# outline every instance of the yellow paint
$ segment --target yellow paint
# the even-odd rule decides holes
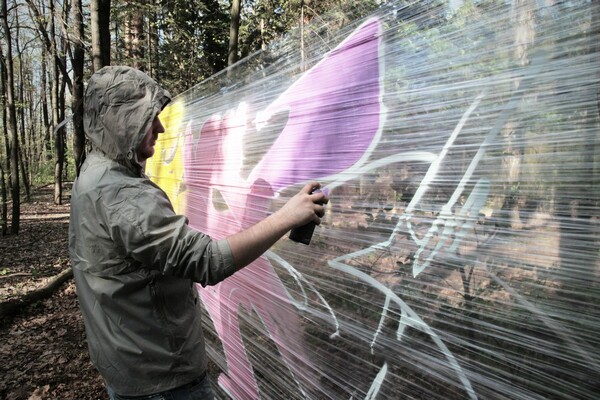
[[[185,209],[185,201],[183,179],[183,146],[185,134],[185,127],[183,123],[185,113],[185,109],[182,102],[176,101],[165,108],[160,114],[160,118],[162,123],[165,128],[165,132],[159,136],[155,148],[155,155],[146,162],[146,174],[167,193],[177,213],[183,213]]]

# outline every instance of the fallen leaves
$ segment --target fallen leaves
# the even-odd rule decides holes
[[[9,400],[85,400],[107,399],[103,381],[89,360],[83,322],[78,305],[75,286],[71,280],[59,288],[51,297],[28,306],[18,316],[0,321],[0,399]],[[70,267],[68,252],[68,205],[55,206],[51,203],[52,187],[47,191],[42,191],[39,195],[48,200],[22,204],[23,217],[19,236],[0,237],[0,270],[4,273],[0,282],[0,301],[18,296],[42,285],[50,278]]]
[[[44,386],[36,389],[29,398],[28,400],[42,400],[48,397],[48,393],[50,389],[50,385],[46,385]]]
[[[13,319],[11,324],[0,329],[0,375],[6,376],[0,383],[0,399],[62,399],[66,400],[101,399],[106,398],[103,382],[89,360],[82,318],[79,311],[73,282],[69,282],[66,287],[59,290],[53,297],[28,307],[23,314]]]

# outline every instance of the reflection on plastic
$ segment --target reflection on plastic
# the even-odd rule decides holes
[[[426,399],[553,398],[592,399],[600,388],[600,340],[599,215],[600,185],[599,46],[600,13],[598,3],[583,1],[553,4],[529,1],[465,3],[453,2],[450,10],[425,0],[411,5],[392,2],[364,19],[341,28],[338,12],[329,23],[305,29],[304,64],[293,36],[237,64],[229,75],[217,75],[179,97],[161,115],[167,130],[146,170],[170,195],[178,211],[187,215],[191,226],[219,239],[249,226],[279,207],[308,180],[318,180],[331,190],[326,214],[309,247],[299,246],[285,237],[260,259],[217,286],[199,290],[206,312],[209,353],[222,370],[218,391],[233,398],[422,398]]]

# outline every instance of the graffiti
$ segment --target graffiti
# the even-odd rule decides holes
[[[578,18],[593,24],[586,3],[557,15],[544,8],[529,10],[539,16],[536,41],[529,50],[528,61],[510,62],[515,39],[505,32],[522,28],[511,15],[524,10],[499,4],[495,13],[471,13],[468,28],[457,15],[442,14],[437,25],[425,20],[421,11],[395,5],[339,34],[333,45],[312,49],[319,57],[307,70],[258,70],[242,84],[206,96],[194,91],[179,98],[160,115],[167,130],[157,145],[157,156],[147,166],[147,173],[168,193],[177,211],[188,216],[190,226],[220,240],[261,220],[307,180],[319,180],[331,191],[331,204],[311,246],[307,247],[283,239],[260,259],[216,286],[198,289],[218,341],[213,348],[223,372],[217,380],[221,391],[233,399],[284,397],[313,398],[444,398],[545,397],[559,393],[565,397],[591,398],[600,363],[596,340],[588,333],[600,319],[590,306],[598,296],[598,239],[590,228],[595,206],[580,207],[584,193],[597,205],[597,187],[587,191],[581,170],[597,155],[585,153],[589,143],[598,143],[598,120],[589,116],[595,106],[595,91],[581,91],[581,84],[598,85],[591,40],[565,27]],[[562,311],[566,304],[580,304],[580,314],[572,319]],[[553,379],[543,368],[560,364]],[[572,51],[556,48],[570,42]]]

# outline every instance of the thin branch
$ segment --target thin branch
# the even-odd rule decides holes
[[[37,7],[32,0],[25,0],[30,7],[30,11],[35,15],[32,16],[32,20],[37,21],[38,29],[42,40],[47,49],[51,54],[52,45],[46,29],[43,24],[43,19]],[[67,85],[71,94],[73,93],[73,85],[65,65],[60,57],[56,54],[55,56],[56,62],[62,74],[63,78]]]

